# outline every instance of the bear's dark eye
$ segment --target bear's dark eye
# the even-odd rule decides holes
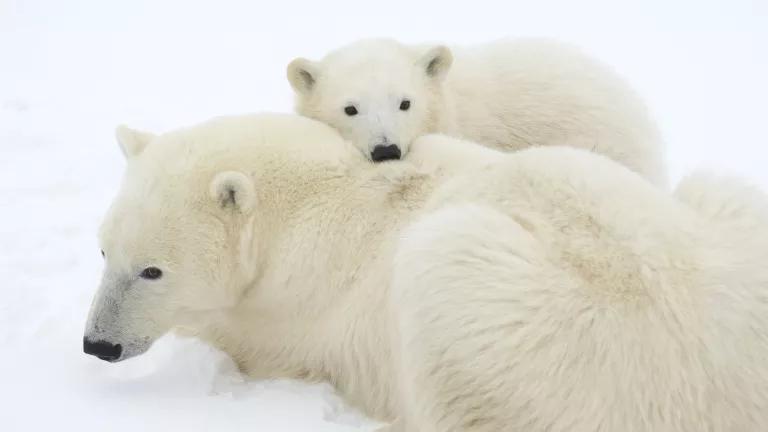
[[[105,254],[103,250],[99,251],[101,252],[101,256],[104,258],[105,258]]]
[[[162,275],[162,271],[159,269],[155,267],[147,267],[149,268],[146,268],[140,273],[140,277],[144,279],[153,280],[159,279]]]
[[[354,116],[358,114],[358,111],[356,107],[352,105],[351,105],[344,107],[344,112],[349,116]]]
[[[399,109],[403,111],[407,111],[410,107],[411,103],[410,100],[406,99],[403,99],[401,102]]]

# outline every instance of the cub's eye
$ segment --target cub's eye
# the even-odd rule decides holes
[[[162,271],[159,269],[155,267],[147,267],[149,268],[146,268],[140,273],[140,277],[144,279],[153,280],[159,279],[162,275]]]
[[[102,257],[105,258],[105,254],[103,250],[100,251]]]
[[[407,111],[410,107],[411,103],[410,100],[406,99],[403,99],[401,102],[399,109],[403,111]]]
[[[344,112],[349,116],[354,116],[358,114],[358,111],[356,107],[352,105],[351,105],[344,107]]]

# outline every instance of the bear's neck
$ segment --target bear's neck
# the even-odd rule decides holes
[[[273,204],[284,206],[274,213],[281,218],[279,226],[289,227],[278,232],[268,247],[261,277],[240,305],[210,332],[208,338],[234,358],[244,372],[256,378],[286,377],[331,382],[347,400],[377,419],[391,420],[396,402],[393,388],[396,378],[392,361],[388,311],[388,297],[392,258],[400,232],[419,212],[434,186],[434,179],[411,170],[381,166],[333,180],[323,179],[313,183],[324,186],[299,200]]]

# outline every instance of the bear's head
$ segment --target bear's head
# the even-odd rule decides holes
[[[296,116],[261,116],[254,119],[222,119],[206,125],[156,136],[122,127],[117,130],[118,142],[128,162],[121,189],[107,213],[98,236],[105,266],[100,286],[93,301],[84,336],[84,352],[109,361],[120,361],[145,352],[156,339],[171,329],[198,328],[203,320],[217,316],[238,304],[248,287],[252,287],[256,280],[265,236],[258,234],[275,232],[274,203],[286,202],[286,194],[294,199],[303,192],[293,193],[281,185],[296,183],[295,179],[328,161],[330,167],[347,154],[359,160],[359,155],[334,131],[321,123]],[[306,152],[306,137],[312,137],[315,152]],[[260,178],[271,187],[255,188]],[[310,178],[306,193],[312,194]],[[308,168],[299,170],[304,162]]]
[[[442,83],[452,64],[452,53],[447,47],[437,46],[416,48],[405,46],[391,40],[366,40],[340,49],[327,55],[322,61],[316,62],[301,58],[294,59],[287,67],[288,79],[297,96],[296,110],[301,114],[321,121],[335,128],[347,139],[353,142],[365,156],[376,162],[400,158],[406,154],[412,141],[419,136],[435,131],[438,111],[441,107]]]

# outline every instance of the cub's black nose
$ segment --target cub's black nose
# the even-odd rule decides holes
[[[376,145],[371,153],[371,158],[374,162],[378,162],[388,160],[398,160],[401,156],[401,152],[399,148],[395,143],[390,145]]]
[[[84,337],[83,342],[83,349],[86,354],[93,355],[105,361],[114,361],[120,358],[122,351],[122,346],[119,344],[114,344],[104,341],[91,341]]]

